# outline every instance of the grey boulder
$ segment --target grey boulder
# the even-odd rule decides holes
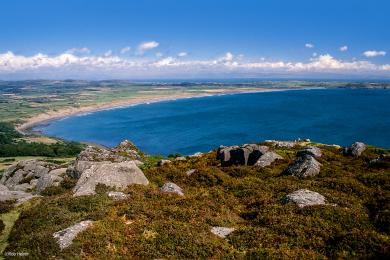
[[[309,155],[306,155],[299,157],[294,161],[288,165],[288,167],[282,172],[286,175],[291,175],[302,178],[314,176],[319,174],[321,165],[315,158]]]
[[[366,145],[364,143],[360,142],[356,142],[349,147],[344,148],[344,155],[350,155],[355,157],[359,157],[366,149]]]
[[[290,203],[294,203],[299,207],[303,207],[317,205],[322,205],[326,204],[326,200],[324,196],[316,192],[305,189],[300,189],[285,196],[282,200],[283,204]]]
[[[264,154],[260,156],[260,157],[254,165],[257,166],[261,167],[265,167],[270,165],[276,160],[282,160],[283,158],[283,157],[272,151],[269,151]]]
[[[61,250],[62,250],[70,246],[78,234],[85,230],[93,224],[93,221],[87,220],[86,221],[82,221],[74,225],[63,230],[57,232],[52,235],[56,239],[59,246]]]
[[[115,200],[124,200],[130,197],[129,195],[122,192],[110,191],[108,192],[107,193],[108,197],[109,197]]]
[[[5,185],[0,185],[0,201],[12,201],[16,200],[16,205],[19,205],[37,196],[33,195],[30,193],[23,191],[13,190],[9,190],[8,187],[4,186]]]
[[[175,183],[169,182],[167,183],[166,183],[161,187],[161,191],[163,192],[170,193],[174,193],[179,195],[182,196],[184,195],[182,188],[181,188],[177,185]]]
[[[234,228],[222,227],[218,227],[219,226],[215,227],[212,227],[211,229],[211,233],[215,234],[216,235],[221,238],[225,238],[235,230]]]
[[[82,173],[74,189],[74,196],[92,195],[96,194],[95,189],[97,184],[103,184],[110,187],[123,189],[132,184],[137,184],[148,185],[149,182],[143,173],[138,167],[134,161],[125,161],[127,162],[113,163],[104,163],[94,164],[89,168]]]
[[[312,156],[316,158],[320,158],[322,156],[322,152],[321,152],[320,148],[313,146],[307,146],[297,152],[297,156],[301,156],[308,155]]]
[[[254,165],[261,156],[270,150],[267,146],[263,146],[255,144],[245,144],[240,146],[220,146],[217,152],[217,157],[221,162],[221,166],[242,165]]]
[[[171,161],[166,159],[161,159],[163,160],[158,161],[157,165],[160,166],[166,165],[170,163],[171,163]]]

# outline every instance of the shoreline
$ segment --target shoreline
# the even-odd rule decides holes
[[[31,131],[33,127],[47,123],[54,120],[58,120],[63,118],[97,112],[107,110],[125,108],[138,105],[162,102],[167,101],[171,101],[190,98],[196,98],[227,95],[272,92],[294,90],[306,90],[314,88],[291,89],[287,88],[283,89],[258,88],[260,89],[244,89],[224,90],[220,92],[215,92],[196,94],[185,92],[187,93],[178,94],[167,96],[153,96],[149,97],[145,96],[137,97],[133,97],[125,100],[115,101],[93,105],[88,105],[76,108],[77,107],[72,107],[61,109],[57,111],[53,111],[53,110],[42,113],[26,119],[23,123],[15,127],[17,131],[23,134],[29,134],[33,133],[35,134],[44,135],[43,133]],[[314,89],[320,89],[319,87]]]

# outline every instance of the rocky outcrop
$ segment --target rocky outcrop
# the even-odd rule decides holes
[[[92,165],[82,173],[74,189],[74,196],[91,195],[96,194],[95,189],[97,184],[103,184],[109,187],[125,189],[129,184],[137,184],[148,185],[149,182],[143,173],[138,167],[134,161],[126,161],[124,162],[115,163],[107,162],[102,162],[95,164],[92,163]]]
[[[236,230],[233,228],[224,227],[220,227],[216,226],[218,227],[212,227],[211,229],[211,233],[215,234],[216,235],[221,238],[225,238],[234,231]]]
[[[297,146],[297,142],[295,141],[285,141],[269,140],[264,141],[267,143],[270,143],[272,146],[280,148],[293,148],[296,144]]]
[[[161,188],[162,193],[163,192],[170,193],[175,193],[181,196],[184,196],[183,190],[179,186],[174,183],[170,182],[167,182],[169,183],[165,183]]]
[[[2,176],[0,183],[6,186],[11,190],[20,191],[31,191],[36,188],[37,192],[41,192],[46,188],[53,185],[58,185],[62,180],[62,176],[65,172],[67,168],[59,168],[60,166],[42,161],[36,160],[23,160],[13,165],[6,170]]]
[[[189,169],[191,170],[187,170],[186,173],[187,176],[190,176],[196,172],[196,169]]]
[[[63,230],[57,232],[52,235],[56,239],[59,246],[61,250],[62,250],[70,246],[78,234],[85,230],[93,224],[93,221],[87,220],[76,224]]]
[[[0,201],[16,201],[16,205],[22,204],[23,203],[37,196],[30,193],[24,191],[10,190],[6,186],[2,185],[0,185]]]
[[[78,179],[84,171],[88,169],[93,165],[108,163],[117,163],[129,161],[134,161],[138,165],[143,164],[139,160],[143,158],[137,148],[130,141],[124,140],[126,141],[121,142],[117,147],[110,150],[98,147],[93,146],[89,146],[84,149],[77,157],[75,161],[68,167],[67,172],[68,176]]]
[[[294,203],[299,207],[303,207],[317,205],[322,205],[326,204],[326,200],[324,196],[316,192],[305,189],[301,189],[286,195],[287,196],[282,199],[283,204],[290,203]]]
[[[316,158],[320,158],[322,155],[321,149],[317,147],[313,146],[307,146],[302,149],[298,151],[297,156],[300,157],[305,156],[303,155],[308,155],[312,156]]]
[[[270,165],[276,160],[282,160],[283,158],[283,157],[272,151],[269,151],[260,156],[260,157],[254,165],[257,166],[261,167],[265,167]]]
[[[356,142],[349,147],[344,148],[344,155],[351,155],[349,156],[359,157],[366,149],[366,145],[364,143],[360,142]]]
[[[255,144],[245,144],[241,146],[220,146],[217,152],[217,157],[221,162],[221,166],[242,165],[254,165],[261,156],[270,150],[267,146],[263,146]]]
[[[294,161],[290,164],[288,166],[284,171],[283,174],[287,175],[291,175],[302,178],[314,176],[320,173],[320,169],[321,165],[313,156],[308,155],[304,155],[299,157]]]

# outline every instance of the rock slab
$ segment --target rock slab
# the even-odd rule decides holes
[[[326,204],[326,200],[324,196],[316,192],[305,189],[301,189],[286,195],[282,200],[283,203],[295,203],[299,207],[303,207],[317,205],[322,205]]]
[[[78,234],[85,230],[94,223],[92,222],[94,221],[87,220],[76,224],[63,230],[57,232],[53,234],[53,236],[57,241],[61,250],[66,248],[70,246]]]
[[[320,173],[320,168],[321,164],[313,157],[309,155],[306,155],[299,157],[294,161],[285,169],[283,173],[287,175],[291,175],[302,178],[314,176]]]
[[[222,227],[220,227],[216,226],[218,227],[213,227],[211,228],[211,232],[221,238],[225,238],[235,230],[234,228]]]
[[[182,188],[175,184],[176,183],[169,182],[167,183],[166,183],[161,187],[161,191],[164,192],[171,193],[175,193],[181,196],[185,196],[184,195]]]
[[[122,189],[126,188],[129,184],[137,184],[148,185],[149,181],[138,167],[134,161],[124,161],[126,162],[114,163],[102,163],[94,164],[89,168],[82,173],[74,188],[74,196],[92,195],[96,193],[95,190],[97,184],[103,184],[109,187],[117,188]]]
[[[366,149],[366,145],[364,143],[360,142],[356,142],[349,147],[344,148],[344,155],[350,155],[355,157],[359,157]]]
[[[272,151],[269,151],[267,152],[261,156],[260,157],[255,164],[255,166],[264,167],[271,165],[275,160],[282,160],[283,158],[283,157]]]

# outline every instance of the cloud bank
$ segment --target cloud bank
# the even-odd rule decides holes
[[[294,62],[279,60],[247,59],[229,52],[222,56],[211,59],[189,59],[184,55],[154,57],[122,57],[114,55],[109,51],[101,56],[78,54],[67,52],[54,56],[39,53],[31,56],[18,55],[10,52],[0,53],[0,79],[11,78],[111,78],[124,78],[129,79],[134,78],[179,77],[205,77],[214,75],[229,76],[250,76],[257,77],[273,75],[285,75],[289,76],[302,75],[324,75],[328,74],[383,77],[390,78],[390,64],[377,64],[364,60],[340,60],[328,54],[316,56],[305,62]],[[145,43],[143,50],[155,48],[158,44]]]

